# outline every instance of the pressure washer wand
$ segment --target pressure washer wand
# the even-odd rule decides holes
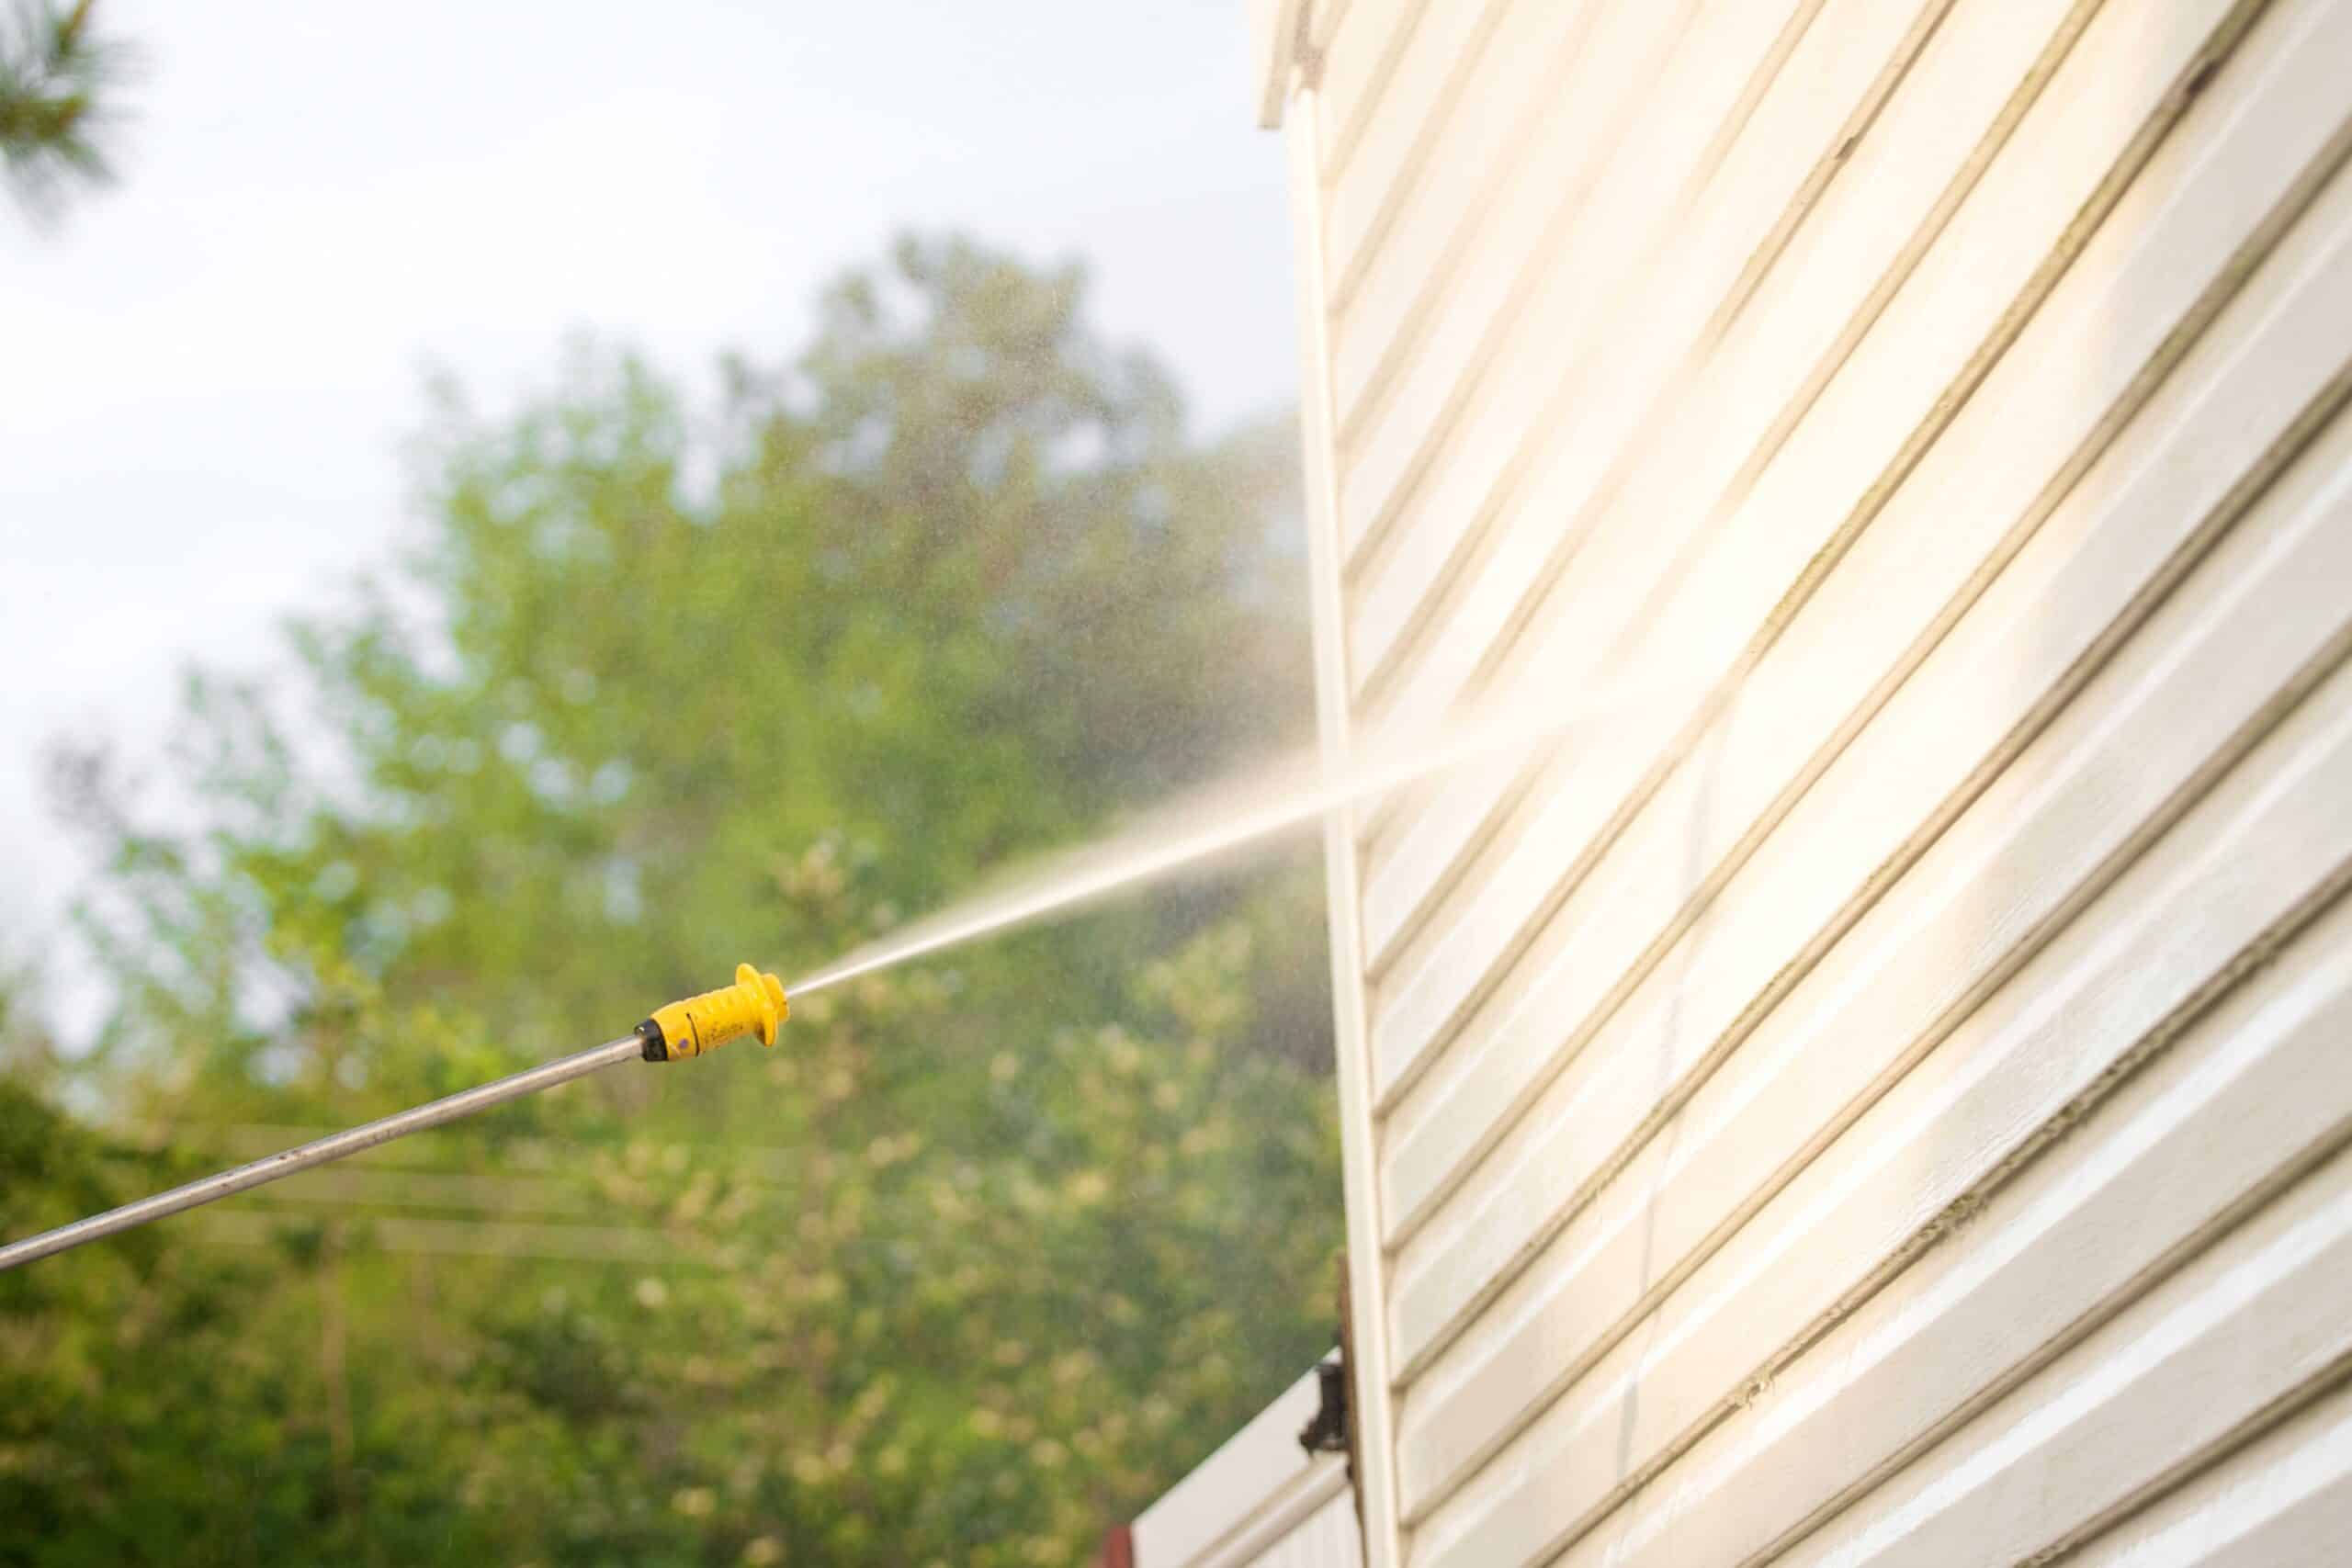
[[[447,1124],[497,1105],[564,1084],[632,1057],[656,1063],[697,1056],[749,1033],[772,1049],[779,1024],[788,1014],[787,996],[776,976],[742,964],[729,987],[667,1005],[642,1022],[631,1035],[303,1145],[0,1247],[1,1271],[228,1197],[402,1137]]]

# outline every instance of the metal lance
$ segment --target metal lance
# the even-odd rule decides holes
[[[503,1103],[567,1083],[628,1059],[661,1063],[701,1055],[747,1033],[772,1049],[789,1004],[778,977],[744,964],[738,967],[734,984],[661,1008],[629,1035],[306,1144],[0,1247],[0,1272],[142,1224],[209,1203],[419,1132],[437,1128]]]

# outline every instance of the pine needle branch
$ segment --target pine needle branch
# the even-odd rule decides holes
[[[54,217],[72,189],[109,184],[115,175],[105,145],[117,122],[114,94],[122,74],[123,54],[94,24],[95,0],[78,0],[63,7],[50,0],[20,0],[0,32],[0,168],[22,205],[39,218]]]

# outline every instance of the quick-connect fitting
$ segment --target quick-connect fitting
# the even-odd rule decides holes
[[[710,1052],[739,1036],[753,1034],[764,1047],[774,1047],[779,1024],[788,1016],[788,998],[779,978],[745,964],[737,965],[734,985],[663,1006],[638,1027],[645,1061],[659,1062],[689,1057]]]

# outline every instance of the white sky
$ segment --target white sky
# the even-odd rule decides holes
[[[1146,341],[1175,367],[1206,427],[1289,403],[1295,388],[1281,149],[1250,118],[1243,0],[707,0],[294,6],[280,0],[101,0],[100,17],[141,51],[119,188],[82,205],[51,234],[0,205],[0,952],[45,950],[81,872],[42,812],[37,761],[43,740],[64,730],[151,746],[187,660],[250,665],[269,658],[277,621],[383,555],[401,518],[397,443],[420,415],[423,367],[441,363],[488,398],[549,374],[562,333],[580,325],[642,347],[670,372],[703,374],[723,347],[774,360],[797,349],[818,286],[905,227],[958,226],[1043,262],[1079,254],[1094,267],[1096,319],[1114,337]]]

